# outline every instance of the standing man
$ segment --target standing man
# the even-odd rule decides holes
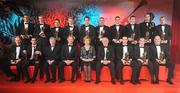
[[[60,27],[60,20],[59,19],[55,19],[54,24],[54,26],[51,30],[51,37],[54,37],[56,40],[56,44],[62,46],[63,45],[65,40],[64,39],[64,35],[63,37],[64,33],[63,28]]]
[[[26,45],[30,44],[30,41],[33,35],[34,31],[34,25],[33,24],[29,22],[29,17],[26,15],[25,14],[22,22],[21,22],[17,30],[17,32],[16,36],[20,36],[22,39],[22,44],[25,45]]]
[[[80,28],[80,34],[79,32],[80,36],[80,45],[83,46],[83,39],[85,36],[89,36],[91,39],[91,45],[95,45],[95,27],[89,23],[89,19],[90,20],[88,16],[87,16],[84,18],[85,24],[83,24]]]
[[[69,35],[73,35],[75,37],[74,44],[77,45],[79,41],[79,37],[80,39],[79,34],[79,30],[78,25],[77,27],[74,23],[74,18],[72,17],[68,17],[68,25],[64,27],[64,34],[65,44],[69,43],[68,42],[67,39]]]
[[[171,40],[172,34],[170,25],[166,24],[166,18],[163,16],[161,16],[160,19],[160,24],[157,26],[156,27],[155,35],[159,35],[161,38],[161,43],[164,44],[168,45],[169,47]]]
[[[136,17],[135,16],[131,16],[129,20],[129,25],[128,23],[125,27],[124,34],[123,36],[127,36],[130,44],[135,45],[136,45],[138,40],[140,37],[140,28],[138,24],[136,22]]]

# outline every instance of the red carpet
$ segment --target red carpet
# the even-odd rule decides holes
[[[7,79],[4,75],[0,75],[0,93],[94,93],[92,92],[97,93],[180,93],[180,63],[178,66],[178,64],[176,65],[175,74],[174,85],[170,85],[168,84],[164,81],[160,81],[160,84],[156,85],[154,85],[150,84],[150,81],[142,81],[140,85],[133,85],[128,81],[124,84],[126,85],[121,85],[117,82],[116,81],[116,85],[113,85],[109,82],[102,82],[99,84],[94,84],[94,81],[90,83],[86,83],[83,81],[78,80],[78,81],[73,84],[69,81],[67,81],[63,83],[57,83],[59,82],[46,84],[45,85],[44,81],[38,81],[34,84],[24,84],[23,81],[19,82],[11,82],[7,81]]]

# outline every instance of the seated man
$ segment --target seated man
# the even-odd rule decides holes
[[[134,58],[135,56],[135,61],[137,61],[138,67],[139,65],[137,76],[138,79],[137,82],[140,82],[139,79],[140,74],[141,70],[142,65],[143,66],[147,66],[149,70],[151,78],[151,83],[154,83],[153,72],[153,63],[150,61],[149,48],[146,44],[145,46],[145,41],[146,43],[145,37],[144,39],[143,37],[139,39],[139,45],[135,46],[134,51],[135,49],[134,54],[135,52]]]
[[[64,67],[67,66],[72,66],[72,73],[71,82],[74,83],[75,81],[75,75],[77,71],[77,65],[78,67],[77,58],[77,46],[73,44],[74,42],[75,37],[72,35],[70,35],[67,39],[68,43],[69,44],[67,44],[62,47],[61,56],[62,61],[59,63],[59,73],[60,71],[59,76],[59,82],[63,82],[65,80],[64,77]]]
[[[103,46],[99,46],[98,50],[97,59],[98,61],[96,65],[96,82],[95,82],[96,84],[100,83],[100,78],[101,68],[104,66],[108,66],[110,70],[111,76],[111,80],[112,84],[115,84],[115,75],[114,70],[115,72],[114,67],[114,49],[113,47],[109,45],[109,41],[108,38],[104,37],[103,36],[102,41]]]
[[[167,83],[172,84],[173,84],[172,80],[171,80],[174,76],[174,71],[175,65],[172,61],[171,63],[169,52],[168,47],[167,45],[163,45],[161,44],[161,40],[160,36],[155,36],[154,40],[154,44],[150,47],[151,51],[151,59],[154,64],[154,73],[156,78],[155,83],[158,84],[159,82],[159,66],[162,65],[166,66],[168,68],[168,72]]]
[[[61,47],[56,45],[56,39],[53,37],[52,36],[49,40],[50,45],[44,48],[44,49],[43,53],[46,61],[45,65],[46,71],[45,69],[46,75],[46,79],[45,83],[46,83],[50,82],[50,75],[49,68],[51,68],[52,73],[52,77],[51,82],[57,82],[56,81],[56,64],[60,62],[60,57],[61,59],[60,55],[61,51]]]
[[[26,62],[23,66],[23,71],[25,72],[25,76],[27,79],[28,80],[24,83],[28,83],[30,80],[29,71],[28,73],[28,68],[30,65],[34,65],[35,66],[33,75],[32,80],[31,82],[34,83],[35,82],[35,78],[36,78],[38,72],[40,59],[41,53],[40,47],[41,46],[37,45],[37,41],[36,38],[31,38],[31,45],[27,46],[27,64]]]
[[[126,66],[130,66],[132,67],[132,71],[131,82],[132,84],[136,84],[140,82],[137,82],[137,76],[136,78],[137,73],[137,69],[140,67],[138,67],[136,62],[134,61],[133,54],[132,46],[128,45],[128,38],[125,36],[123,36],[122,39],[122,44],[118,46],[117,45],[116,54],[117,58],[116,67],[117,76],[120,82],[120,84],[124,84],[124,81],[122,75],[123,67]]]
[[[17,70],[17,73],[15,77],[10,80],[11,81],[19,81],[23,72],[21,68],[22,68],[22,65],[24,62],[23,63],[24,59],[24,55],[26,51],[25,48],[21,43],[21,38],[18,36],[16,36],[15,39],[15,45],[12,45],[10,49],[11,49],[11,65],[15,65]]]

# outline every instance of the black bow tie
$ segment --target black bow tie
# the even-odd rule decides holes
[[[123,47],[127,47],[129,45],[123,45]]]
[[[117,25],[115,26],[119,26],[121,25]]]
[[[24,23],[27,24],[29,23]]]
[[[140,46],[140,48],[145,48],[142,46]]]
[[[159,46],[161,45],[157,45],[155,46]]]
[[[74,45],[68,45],[68,47],[72,47]]]

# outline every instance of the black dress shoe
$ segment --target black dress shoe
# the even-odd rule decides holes
[[[45,83],[49,83],[50,81],[51,80],[46,80]]]
[[[141,84],[140,80],[137,80],[136,82],[137,84]]]
[[[75,80],[71,80],[72,83],[75,83]]]
[[[155,80],[154,84],[155,82],[155,84],[159,84],[159,80]]]
[[[151,80],[151,84],[155,84],[155,81],[153,80]]]
[[[129,81],[134,85],[138,84],[134,81]]]
[[[112,84],[116,84],[115,80],[112,80],[111,82]]]
[[[101,81],[96,81],[95,84],[99,84],[100,82]]]
[[[124,80],[120,80],[120,82],[119,80],[120,84],[124,85]]]
[[[57,82],[61,83],[65,81],[64,79],[61,79]]]
[[[51,81],[52,83],[56,82],[56,80],[52,79]]]
[[[167,80],[166,82],[172,85],[175,84],[171,81],[173,80]]]
[[[26,79],[24,83],[28,83],[32,80],[28,79],[27,80]]]

